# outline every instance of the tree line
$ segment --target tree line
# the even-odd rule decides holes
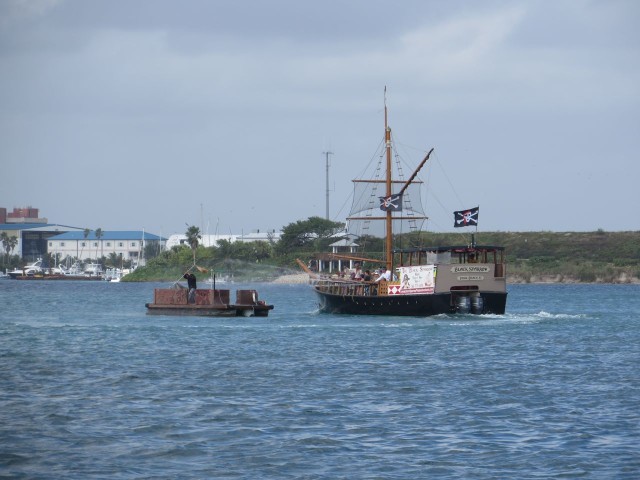
[[[476,234],[477,244],[504,246],[507,254],[507,274],[514,281],[564,281],[617,283],[637,281],[640,277],[640,232],[606,232],[600,229],[592,232],[481,232]],[[318,216],[285,225],[279,240],[249,243],[221,241],[214,247],[203,247],[198,243],[201,237],[198,227],[190,227],[187,232],[187,245],[175,247],[162,253],[148,263],[146,268],[137,273],[140,279],[163,279],[164,272],[173,269],[172,273],[179,276],[181,270],[195,264],[211,271],[227,275],[250,275],[252,279],[268,278],[284,272],[300,271],[295,259],[309,260],[316,252],[330,252],[330,244],[339,239],[332,235],[344,229],[343,223],[328,221]],[[401,248],[467,244],[471,236],[458,233],[436,233],[423,231],[400,235],[397,240]],[[367,257],[382,259],[383,239],[365,236],[357,239],[359,247],[367,247]]]
[[[313,216],[305,220],[298,220],[283,227],[280,238],[266,241],[244,242],[218,241],[217,246],[205,247],[201,245],[202,235],[198,227],[188,225],[185,244],[161,251],[157,245],[145,245],[144,252],[147,265],[133,273],[129,280],[163,280],[177,276],[195,264],[212,273],[239,278],[264,279],[286,272],[300,271],[295,259],[310,260],[316,252],[328,252],[332,243],[339,239],[333,235],[344,229],[344,224]],[[507,273],[520,281],[535,281],[543,276],[570,279],[583,282],[598,281],[616,282],[626,278],[631,280],[640,278],[640,231],[622,232],[608,232],[599,230],[591,232],[481,232],[475,236],[478,244],[504,246],[507,253]],[[423,231],[399,235],[398,240],[401,247],[436,246],[462,244],[467,241],[465,236],[458,233],[436,233]],[[383,239],[365,236],[358,238],[358,245],[367,249],[369,258],[382,258]],[[17,245],[17,237],[9,238],[4,231],[0,236],[4,252],[5,267],[9,257],[16,267],[21,259],[10,255]],[[112,253],[98,260],[105,266],[130,268],[130,261]],[[49,258],[51,266],[60,259]],[[87,228],[85,238],[90,234]]]
[[[147,265],[128,276],[127,280],[163,280],[174,277],[179,278],[182,272],[195,265],[206,271],[227,277],[258,280],[274,276],[287,271],[297,269],[295,259],[313,252],[326,250],[329,244],[336,240],[330,236],[344,228],[344,224],[315,216],[307,219],[294,222],[282,228],[280,239],[272,238],[267,241],[233,242],[226,240],[219,240],[215,246],[205,247],[201,245],[202,234],[197,226],[189,226],[185,232],[186,240],[184,245],[178,245],[162,252],[147,261]]]

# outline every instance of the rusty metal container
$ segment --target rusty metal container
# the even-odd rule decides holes
[[[195,302],[196,305],[213,305],[213,290],[200,290],[196,289]]]
[[[154,289],[154,303],[158,305],[176,305],[187,304],[187,289]]]
[[[237,290],[236,295],[236,304],[241,305],[253,305],[258,303],[258,295],[257,291],[252,289],[253,290]]]
[[[227,289],[217,289],[208,291],[211,292],[212,303],[217,305],[221,304],[228,305],[230,302],[230,291]]]

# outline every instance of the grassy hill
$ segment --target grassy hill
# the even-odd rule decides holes
[[[630,232],[607,232],[599,230],[594,232],[482,232],[476,235],[477,244],[494,245],[501,245],[506,248],[508,265],[507,270],[510,282],[586,282],[627,283],[640,281],[640,231]],[[428,234],[427,244],[443,245],[449,243],[460,243],[461,236],[457,234]]]
[[[505,246],[507,256],[507,274],[509,283],[550,282],[565,282],[640,283],[640,232],[607,232],[599,230],[594,232],[481,232],[475,235],[477,244]],[[216,271],[218,278],[231,277],[239,281],[272,281],[282,275],[301,272],[295,263],[295,258],[310,258],[313,252],[297,251],[288,252],[285,256],[279,257],[274,253],[259,262],[227,257],[222,261],[214,250],[198,247],[198,264]],[[182,274],[192,263],[191,251],[186,247],[181,251],[150,260],[148,265],[127,276],[125,281],[179,280]],[[422,233],[422,244],[428,246],[463,245],[471,241],[469,232],[448,234]],[[206,279],[210,275],[197,273],[198,279]]]

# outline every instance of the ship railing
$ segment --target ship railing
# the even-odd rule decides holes
[[[346,296],[379,296],[380,285],[375,282],[356,281],[336,279],[317,279],[312,282],[315,289],[320,292],[330,294]]]

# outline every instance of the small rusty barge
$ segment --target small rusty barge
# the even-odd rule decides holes
[[[230,303],[230,289],[197,289],[194,303],[188,303],[188,290],[171,288],[169,289],[154,289],[154,303],[146,303],[147,314],[162,315],[191,316],[240,316],[249,317],[253,316],[266,317],[274,307],[258,299],[258,294],[256,290],[236,290],[236,303]]]

